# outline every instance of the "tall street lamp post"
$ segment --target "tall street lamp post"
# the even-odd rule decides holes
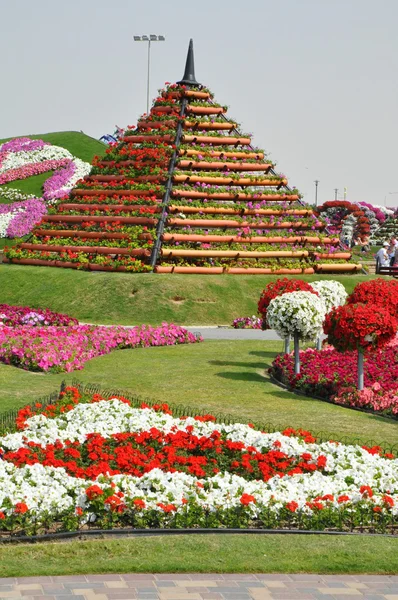
[[[337,200],[338,188],[336,188],[334,189],[335,195],[335,200]]]
[[[148,42],[147,67],[147,114],[149,114],[149,93],[150,71],[150,51],[152,42],[160,42],[165,41],[165,35],[157,35],[151,34],[149,35],[134,35],[133,38],[135,42]]]
[[[318,189],[319,180],[316,180],[314,181],[315,185],[315,206],[317,206]]]

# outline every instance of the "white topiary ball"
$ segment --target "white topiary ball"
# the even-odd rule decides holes
[[[348,295],[344,287],[340,282],[333,280],[326,280],[324,281],[317,281],[313,283],[310,283],[311,287],[316,291],[324,301],[326,306],[326,313],[329,313],[333,307],[337,307],[345,304]]]
[[[270,303],[267,309],[267,322],[270,328],[275,329],[282,338],[286,338],[298,334],[299,339],[308,340],[312,340],[318,337],[322,331],[323,322],[326,314],[326,306],[324,300],[311,292],[297,291],[283,294],[273,299]]]

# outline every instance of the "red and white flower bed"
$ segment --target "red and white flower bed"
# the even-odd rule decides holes
[[[318,443],[310,433],[291,429],[275,433],[262,432],[249,425],[216,423],[213,416],[175,418],[167,405],[134,407],[124,397],[105,399],[98,394],[81,396],[76,388],[67,388],[59,404],[20,410],[16,423],[20,430],[0,437],[0,531],[75,529],[94,522],[96,526],[171,527],[269,527],[344,528],[345,523],[381,530],[398,515],[398,459],[375,448],[345,445],[335,442]]]

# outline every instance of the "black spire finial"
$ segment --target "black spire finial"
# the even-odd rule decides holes
[[[193,41],[194,40],[190,39],[185,68],[184,74],[182,80],[178,81],[177,84],[197,86],[202,85],[196,81],[195,74],[194,64]]]

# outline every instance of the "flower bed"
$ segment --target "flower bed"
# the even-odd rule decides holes
[[[24,306],[15,306],[4,304],[0,304],[0,326],[16,327],[17,326],[57,326],[78,325],[78,321],[68,315],[54,312],[48,309],[34,309]]]
[[[61,327],[47,326],[48,327],[20,325],[13,327],[4,326],[0,328],[0,361],[6,364],[10,364],[31,371],[59,372],[81,369],[88,360],[109,353],[115,349],[173,345],[185,343],[194,343],[200,340],[183,328],[172,324],[163,323],[161,327],[152,327],[144,325],[129,329],[118,326],[107,327],[103,326],[81,325],[73,325]]]
[[[56,170],[43,184],[43,198],[33,198],[18,191],[12,192],[5,190],[4,198],[24,200],[0,207],[0,237],[21,237],[29,233],[47,212],[47,206],[60,198],[67,197],[73,186],[82,178],[90,172],[91,166],[87,163],[73,156],[70,152],[63,148],[49,144],[41,140],[33,140],[29,138],[16,138],[0,146],[0,185],[50,171]],[[0,186],[0,196],[4,195]]]
[[[398,340],[396,339],[385,347],[371,352],[365,352],[365,389],[361,392],[356,392],[355,387],[357,376],[357,351],[341,353],[329,346],[320,352],[310,349],[300,352],[301,373],[294,375],[294,357],[290,355],[278,355],[269,371],[276,379],[286,384],[292,389],[348,406],[367,409],[390,416],[398,416],[398,363],[397,358]]]
[[[134,405],[124,397],[103,398],[100,394],[81,394],[77,388],[66,388],[58,403],[44,407],[40,404],[20,410],[16,420],[17,432],[4,435],[0,443],[0,532],[33,534],[61,530],[122,527],[159,528],[205,527],[210,528],[285,528],[375,531],[394,530],[398,508],[398,460],[378,447],[370,448],[345,445],[331,441],[319,444],[309,432],[289,428],[282,432],[268,433],[255,429],[253,425],[217,423],[212,415],[175,418],[167,405]]]
[[[232,326],[237,329],[262,329],[262,319],[254,315],[250,317],[242,317],[236,318],[233,322]]]

